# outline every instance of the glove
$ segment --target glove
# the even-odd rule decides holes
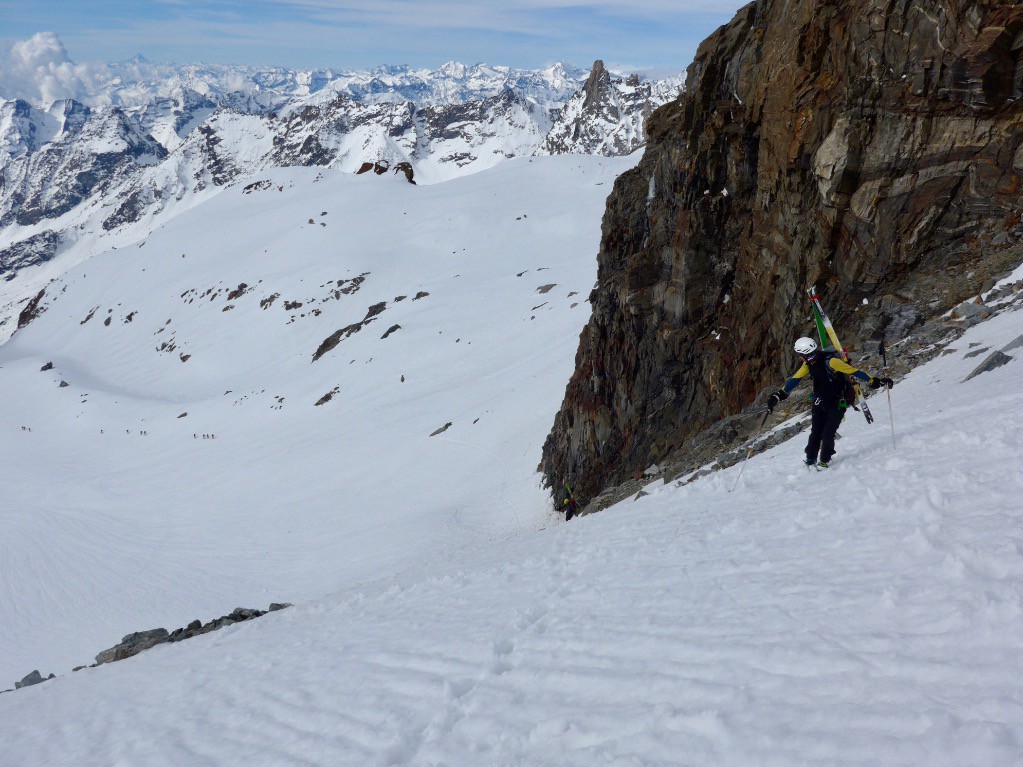
[[[880,388],[883,385],[890,389],[893,387],[894,383],[892,379],[887,377],[876,377],[871,379],[869,384],[870,388],[875,390]]]
[[[783,400],[787,399],[788,395],[784,390],[780,389],[770,395],[767,402],[768,411],[773,412],[774,408]]]

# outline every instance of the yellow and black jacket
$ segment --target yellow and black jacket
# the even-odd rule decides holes
[[[853,396],[850,391],[847,395],[848,375],[865,383],[871,382],[871,376],[846,362],[832,353],[818,353],[813,361],[804,363],[784,384],[783,391],[787,395],[809,375],[813,383],[815,404],[836,406],[846,404],[847,398]],[[847,404],[852,404],[853,400],[849,399]]]

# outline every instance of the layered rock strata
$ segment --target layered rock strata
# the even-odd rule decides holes
[[[680,451],[712,424],[753,402],[766,386],[777,385],[794,365],[790,342],[813,332],[803,290],[815,283],[851,347],[888,335],[890,344],[932,315],[976,294],[990,275],[1014,265],[1019,257],[1008,236],[1020,226],[1023,173],[1023,3],[972,0],[757,0],[703,43],[688,71],[684,95],[653,113],[648,123],[648,146],[639,166],[618,179],[605,212],[591,319],[581,335],[574,373],[544,449],[541,468],[556,494],[568,479],[581,502]]]

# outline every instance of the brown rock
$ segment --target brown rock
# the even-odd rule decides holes
[[[32,321],[46,311],[46,307],[41,304],[43,298],[45,294],[45,287],[32,299],[28,302],[19,315],[17,330],[26,326]]]
[[[867,0],[811,0],[803,3],[757,0],[705,41],[689,68],[685,95],[653,113],[648,124],[648,145],[639,166],[618,178],[605,213],[592,317],[581,335],[575,369],[543,453],[541,468],[553,489],[570,480],[581,503],[685,446],[713,423],[751,403],[765,386],[779,384],[794,366],[791,341],[812,331],[803,290],[816,283],[844,340],[854,347],[882,336],[897,319],[900,336],[924,318],[902,308],[877,306],[880,297],[912,295],[914,304],[941,312],[976,294],[990,274],[1018,262],[1022,254],[987,246],[993,233],[1018,225],[1023,175],[1023,49],[1015,43],[1023,31],[1023,3],[986,0],[944,0],[942,13],[923,13],[915,2],[888,4],[886,12]]]

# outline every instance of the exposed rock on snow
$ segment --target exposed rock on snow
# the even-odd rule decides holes
[[[992,371],[1012,361],[1012,357],[999,350],[988,356],[981,364],[964,379],[964,382],[970,380],[983,373]]]
[[[236,623],[253,619],[274,611],[290,607],[291,603],[272,603],[266,611],[242,608],[237,608],[228,615],[202,624],[199,620],[195,620],[186,627],[170,632],[162,628],[129,634],[117,645],[96,655],[94,666],[126,659],[160,644],[180,641],[223,628]],[[15,689],[35,685],[54,678],[54,673],[44,678],[38,670],[34,670],[20,681],[15,683]],[[78,671],[86,666],[78,666],[73,670]]]
[[[113,647],[98,654],[95,659],[96,664],[102,664],[122,660],[159,644],[169,641],[170,633],[165,629],[160,628],[152,630],[137,632],[124,636],[121,642]]]
[[[1006,353],[1019,348],[1023,348],[1023,337],[1022,335],[1000,349],[993,352],[973,371],[968,375],[964,382],[969,380],[983,373],[991,371],[1011,362],[1015,358]],[[985,348],[977,351],[977,356],[989,349]],[[973,356],[970,352],[965,357]]]
[[[17,327],[20,329],[26,326],[33,320],[45,312],[47,307],[41,303],[45,293],[45,289],[38,291],[38,294],[28,302],[19,314],[18,323]]]
[[[48,680],[55,678],[55,675],[51,673],[47,677],[43,677],[38,670],[34,670],[20,681],[15,683],[15,689],[36,685]]]
[[[315,404],[315,406],[319,406],[324,404],[332,400],[335,395],[340,392],[340,386],[336,386],[336,387],[322,396]]]
[[[313,355],[312,362],[316,362],[321,357],[338,346],[343,339],[348,338],[362,330],[367,325],[375,320],[386,308],[386,302],[381,302],[370,307],[367,311],[365,318],[361,321],[337,330],[322,342]]]
[[[170,632],[163,628],[129,634],[117,645],[98,654],[95,659],[95,665],[118,661],[132,656],[163,643],[181,641],[241,622],[260,617],[270,612],[290,607],[291,603],[272,603],[266,611],[246,608],[237,608],[229,614],[203,624],[197,619],[187,626]]]

